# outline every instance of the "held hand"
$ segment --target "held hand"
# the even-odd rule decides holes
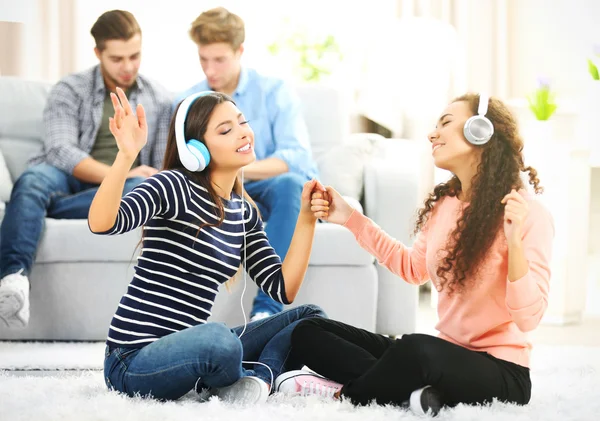
[[[505,204],[504,221],[504,231],[508,244],[518,244],[522,238],[522,229],[529,212],[529,206],[527,202],[520,193],[514,189],[502,199],[501,203]]]
[[[311,209],[316,217],[331,223],[342,225],[348,220],[354,210],[334,188],[327,186],[325,193],[319,192],[314,192],[312,196]]]
[[[148,129],[146,120],[145,111],[140,103],[137,107],[135,115],[124,92],[121,88],[117,88],[117,95],[111,92],[111,98],[115,112],[114,117],[109,118],[109,127],[111,132],[115,138],[120,152],[130,159],[134,160],[147,141],[147,135]]]
[[[127,176],[127,178],[133,178],[138,177],[147,178],[159,172],[158,171],[158,170],[152,167],[145,165],[140,165],[130,170]]]
[[[316,219],[317,217],[311,209],[311,198],[314,193],[318,191],[324,194],[326,191],[325,187],[319,182],[314,179],[305,183],[303,189],[301,196],[301,207],[300,214]]]

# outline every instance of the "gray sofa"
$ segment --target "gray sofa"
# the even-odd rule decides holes
[[[0,325],[0,340],[104,340],[110,319],[133,273],[136,246],[140,238],[139,230],[117,237],[96,236],[90,233],[85,220],[58,220],[47,218],[43,236],[31,275],[31,316],[29,326],[23,330],[10,330]],[[392,335],[415,331],[418,288],[406,284],[376,264],[373,258],[356,244],[351,233],[343,227],[321,222],[317,229],[309,270],[302,289],[293,305],[312,303],[322,306],[330,317],[370,330]],[[403,140],[375,139],[366,135],[364,142],[370,142],[373,151],[359,169],[364,195],[363,202],[366,213],[393,236],[410,243],[411,217],[428,183],[422,164],[422,143]],[[0,76],[0,147],[10,178],[2,180],[2,171],[0,167],[0,219],[4,201],[8,201],[11,184],[26,168],[27,160],[42,144],[42,112],[50,84]],[[341,150],[349,133],[349,116],[346,99],[335,89],[317,86],[305,86],[298,89],[303,105],[316,159],[327,155],[328,151]],[[244,282],[237,282],[230,293],[223,288],[217,299],[211,319],[237,325],[244,323],[239,299]],[[249,279],[243,301],[247,315],[256,291],[254,283]]]

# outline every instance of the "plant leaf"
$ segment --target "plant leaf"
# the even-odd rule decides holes
[[[590,74],[594,80],[598,80],[600,79],[600,75],[597,67],[590,58],[589,60],[588,58],[588,70]]]

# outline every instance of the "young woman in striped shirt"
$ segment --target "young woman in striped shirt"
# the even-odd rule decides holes
[[[291,246],[283,263],[269,244],[256,208],[247,196],[243,197],[237,172],[255,159],[253,133],[243,115],[228,96],[214,92],[199,94],[182,101],[171,123],[163,170],[145,181],[122,199],[123,188],[129,169],[147,140],[147,125],[143,108],[140,104],[134,113],[123,91],[119,89],[112,96],[115,114],[109,123],[119,148],[118,156],[96,194],[89,212],[89,227],[93,233],[111,235],[124,233],[143,226],[142,248],[133,278],[119,304],[108,331],[104,370],[107,387],[131,395],[150,395],[158,399],[177,399],[193,389],[205,390],[226,400],[241,402],[260,402],[266,400],[274,378],[281,372],[302,367],[289,357],[291,333],[300,320],[325,314],[317,307],[309,305],[297,307],[232,330],[221,323],[207,323],[219,286],[234,277],[241,264],[263,291],[279,302],[287,304],[294,300],[306,273],[317,219],[311,211],[311,194],[322,186],[314,180],[305,184],[301,199],[301,208]]]

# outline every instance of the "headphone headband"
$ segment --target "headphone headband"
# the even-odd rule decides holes
[[[486,93],[480,93],[479,95],[478,114],[482,116],[486,115],[488,109],[489,97]]]
[[[185,143],[185,121],[190,107],[199,97],[206,96],[214,92],[212,91],[203,91],[187,96],[181,103],[177,111],[175,119],[175,134],[178,141],[181,139],[184,145]]]
[[[185,168],[191,171],[202,171],[208,165],[210,158],[208,150],[202,143],[195,139],[186,140],[185,135],[185,123],[189,109],[198,98],[209,95],[214,91],[201,91],[190,95],[182,101],[176,112],[174,129],[175,133],[176,143],[180,159]],[[190,142],[192,149],[187,146]],[[202,152],[197,153],[197,149]]]

